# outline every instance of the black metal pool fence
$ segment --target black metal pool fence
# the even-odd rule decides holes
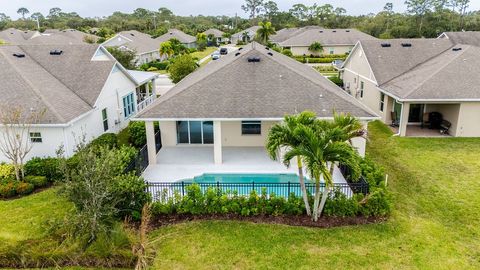
[[[210,188],[233,194],[234,192],[242,196],[247,196],[254,190],[260,195],[264,189],[268,195],[273,193],[277,196],[288,198],[290,194],[295,194],[295,196],[302,196],[300,183],[260,183],[253,182],[249,183],[223,183],[219,182],[205,183],[194,183],[190,181],[182,181],[180,182],[148,182],[148,192],[150,192],[154,201],[161,201],[178,196],[184,197],[187,193],[187,187],[194,184],[198,185],[203,193],[207,191]],[[332,189],[342,193],[349,197],[356,193],[368,194],[369,188],[367,181],[358,181],[360,182],[348,183],[335,183]],[[306,183],[306,188],[309,193],[314,194],[315,192],[315,183]],[[321,182],[321,193],[325,189],[325,184]]]

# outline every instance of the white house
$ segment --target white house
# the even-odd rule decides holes
[[[312,68],[256,43],[251,43],[235,53],[230,54],[196,71],[185,78],[164,95],[158,98],[154,104],[136,116],[135,120],[146,121],[149,165],[145,175],[147,180],[151,179],[165,181],[175,179],[189,178],[207,172],[245,172],[282,173],[286,170],[282,164],[270,160],[264,150],[267,135],[272,125],[282,121],[285,114],[294,114],[307,110],[315,112],[320,119],[332,119],[334,111],[341,113],[350,113],[365,123],[378,117],[367,108]],[[157,157],[152,124],[159,121],[162,147]],[[365,150],[365,138],[355,138],[354,145],[362,155]]]
[[[33,148],[28,157],[42,156],[54,156],[57,149],[63,145],[67,156],[72,155],[81,136],[85,135],[87,142],[106,132],[118,132],[127,125],[129,120],[139,111],[146,108],[155,98],[155,82],[156,74],[131,72],[127,71],[110,55],[106,49],[98,45],[23,45],[13,46],[0,46],[0,102],[2,109],[12,107],[19,107],[26,113],[33,111],[45,111],[44,115],[39,122],[32,126],[28,139],[33,143]],[[0,161],[7,161],[4,156],[0,153]]]
[[[257,31],[260,27],[261,26],[253,26],[246,29],[236,33],[231,36],[230,40],[232,44],[236,44],[240,41],[246,43],[253,41],[256,35]]]

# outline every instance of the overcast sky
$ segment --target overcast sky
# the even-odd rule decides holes
[[[223,15],[234,16],[236,12],[241,17],[247,16],[240,8],[245,0],[111,0],[107,1],[103,0],[0,0],[0,13],[4,13],[13,18],[18,18],[19,16],[16,12],[19,7],[26,7],[31,13],[39,11],[44,14],[48,14],[48,10],[52,7],[59,7],[66,12],[76,12],[84,17],[97,17],[107,16],[115,11],[130,12],[139,7],[152,10],[156,10],[160,7],[166,7],[173,11],[176,15]],[[362,14],[375,13],[381,11],[386,2],[392,2],[394,5],[394,11],[401,12],[405,11],[404,0],[336,0],[326,1],[304,0],[275,0],[281,10],[288,10],[293,4],[302,3],[306,5],[310,5],[314,3],[322,4],[329,3],[336,7],[339,6],[345,8],[348,14],[357,15]],[[470,10],[480,10],[480,0],[472,0],[470,6]]]

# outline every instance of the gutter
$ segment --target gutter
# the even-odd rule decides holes
[[[148,122],[153,121],[226,121],[224,122],[231,121],[246,121],[250,120],[255,121],[253,120],[260,121],[281,121],[285,119],[283,118],[228,118],[139,118],[134,117],[130,119],[133,121],[144,121]],[[375,117],[356,117],[360,120],[371,121],[378,120],[381,118],[377,116]],[[333,120],[333,117],[317,117],[317,119],[324,120]]]

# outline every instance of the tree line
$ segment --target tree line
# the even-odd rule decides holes
[[[255,0],[246,0],[241,8],[249,18],[247,19],[236,16],[177,16],[169,8],[162,7],[157,10],[149,10],[142,8],[137,8],[131,13],[115,12],[107,17],[85,18],[74,12],[66,12],[56,7],[50,9],[49,13],[45,15],[39,12],[30,12],[25,6],[17,9],[22,18],[15,20],[0,12],[0,29],[13,28],[34,30],[40,27],[41,31],[48,28],[63,29],[69,28],[85,31],[92,28],[98,28],[97,35],[102,36],[107,36],[113,33],[126,30],[137,30],[150,34],[155,37],[166,33],[169,28],[176,28],[194,36],[210,28],[216,28],[231,34],[235,33],[264,21],[270,21],[276,30],[288,27],[300,27],[308,25],[318,25],[327,28],[355,28],[376,37],[383,38],[401,38],[436,37],[441,33],[447,31],[480,30],[480,11],[468,11],[470,0],[405,0],[407,11],[402,13],[394,12],[394,4],[386,2],[383,11],[355,16],[347,14],[347,10],[341,7],[336,7],[330,4],[316,5],[294,4],[289,10],[280,10],[275,1]]]

